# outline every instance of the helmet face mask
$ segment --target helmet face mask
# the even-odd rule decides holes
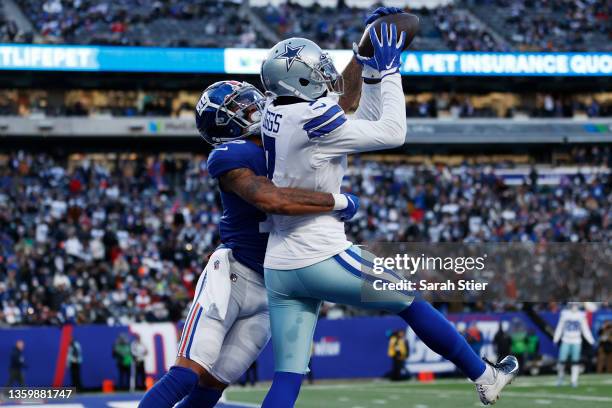
[[[322,54],[320,62],[316,64],[313,70],[313,76],[317,76],[321,79],[318,79],[319,82],[324,82],[328,92],[333,93],[338,95],[342,95],[344,91],[343,77],[336,69],[331,59],[327,53]]]
[[[231,94],[225,97],[224,103],[217,111],[215,121],[218,126],[226,126],[230,121],[234,121],[243,128],[247,128],[255,122],[261,121],[261,113],[263,109],[264,97],[256,88],[248,84],[246,86],[243,82],[243,86],[235,91]]]
[[[340,95],[344,92],[342,75],[336,69],[329,55],[322,51],[320,47],[313,42],[303,38],[291,38],[280,42],[272,48],[262,64],[260,75],[265,88],[273,96],[293,96],[308,101],[312,101],[328,93]]]
[[[222,81],[209,86],[202,95],[196,107],[196,124],[201,135],[205,140],[213,145],[247,137],[259,133],[260,124],[265,98],[257,88],[245,82],[240,83],[235,81]]]

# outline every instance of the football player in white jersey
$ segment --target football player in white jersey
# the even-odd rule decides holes
[[[374,276],[372,272],[373,255],[346,240],[343,223],[327,215],[288,217],[275,215],[270,218],[271,228],[264,264],[266,288],[268,292],[275,363],[275,373],[272,386],[261,408],[286,408],[294,406],[307,365],[319,308],[322,300],[384,310],[395,313],[402,317],[428,347],[454,363],[475,383],[480,400],[487,405],[498,400],[502,388],[512,380],[518,371],[518,361],[511,355],[494,365],[480,359],[450,323],[430,305],[411,293],[390,291],[373,293],[369,284],[374,278],[394,282],[402,279],[391,271]],[[347,164],[347,154],[399,147],[404,143],[406,135],[405,103],[399,70],[404,33],[398,38],[396,26],[382,23],[380,39],[372,28],[370,34],[375,56],[370,58],[354,55],[363,67],[364,83],[359,105],[354,118],[348,118],[336,101],[342,92],[342,77],[336,70],[330,58],[314,42],[300,38],[292,38],[279,43],[271,49],[262,65],[261,76],[269,97],[264,108],[262,123],[262,138],[267,157],[268,175],[278,187],[295,187],[338,194]],[[368,302],[362,295],[371,296]]]
[[[138,408],[211,408],[216,405],[224,389],[230,384],[237,381],[258,356],[270,337],[267,297],[263,276],[263,265],[268,235],[260,231],[260,223],[266,219],[265,213],[301,214],[328,212],[348,221],[356,212],[359,200],[354,196],[341,194],[336,197],[327,193],[275,187],[267,177],[266,159],[261,145],[260,130],[261,112],[264,96],[251,84],[232,81],[220,81],[209,86],[203,93],[196,107],[196,125],[202,137],[214,147],[207,160],[207,169],[210,176],[217,179],[223,208],[223,215],[219,224],[219,233],[222,244],[214,251],[199,279],[192,304],[184,324],[175,365],[143,396]]]
[[[582,336],[586,339],[589,344],[594,345],[594,339],[587,321],[585,312],[581,310],[578,303],[570,303],[569,308],[562,311],[553,338],[554,343],[560,343],[557,368],[558,376],[557,385],[562,386],[565,373],[565,366],[569,358],[571,365],[571,383],[572,387],[577,387],[580,368],[579,364],[582,346]]]

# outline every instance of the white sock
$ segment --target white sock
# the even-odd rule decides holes
[[[494,369],[493,368],[490,364],[485,363],[486,368],[482,375],[475,380],[476,385],[477,384],[493,384],[495,381]]]
[[[577,364],[573,364],[571,367],[571,381],[572,385],[577,385],[578,381],[579,372],[580,370],[580,366]]]
[[[562,381],[564,377],[564,372],[565,364],[563,363],[559,363],[558,365],[557,363],[557,367],[558,381]]]

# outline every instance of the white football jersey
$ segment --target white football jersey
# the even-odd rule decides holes
[[[269,99],[264,110],[262,124],[263,143],[267,158],[268,174],[276,186],[299,188],[336,194],[340,192],[341,183],[345,173],[347,162],[347,154],[399,147],[405,142],[406,128],[405,101],[399,73],[383,78],[380,84],[364,84],[358,109],[354,117],[347,118],[335,99],[326,96],[315,101],[281,105]],[[344,233],[344,224],[333,213],[316,215],[296,216],[269,215],[270,235],[264,264],[266,268],[286,270],[301,268],[317,263],[341,252],[351,246]]]
[[[554,342],[558,342],[560,339],[563,343],[574,344],[581,344],[583,335],[590,344],[594,344],[594,340],[586,318],[585,311],[566,309],[561,312],[554,336]]]

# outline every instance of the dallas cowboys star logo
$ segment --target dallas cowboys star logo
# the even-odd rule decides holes
[[[294,61],[300,57],[300,53],[305,46],[305,45],[300,46],[296,47],[292,47],[288,44],[286,44],[285,52],[275,57],[275,59],[285,59],[287,71],[290,69]]]

